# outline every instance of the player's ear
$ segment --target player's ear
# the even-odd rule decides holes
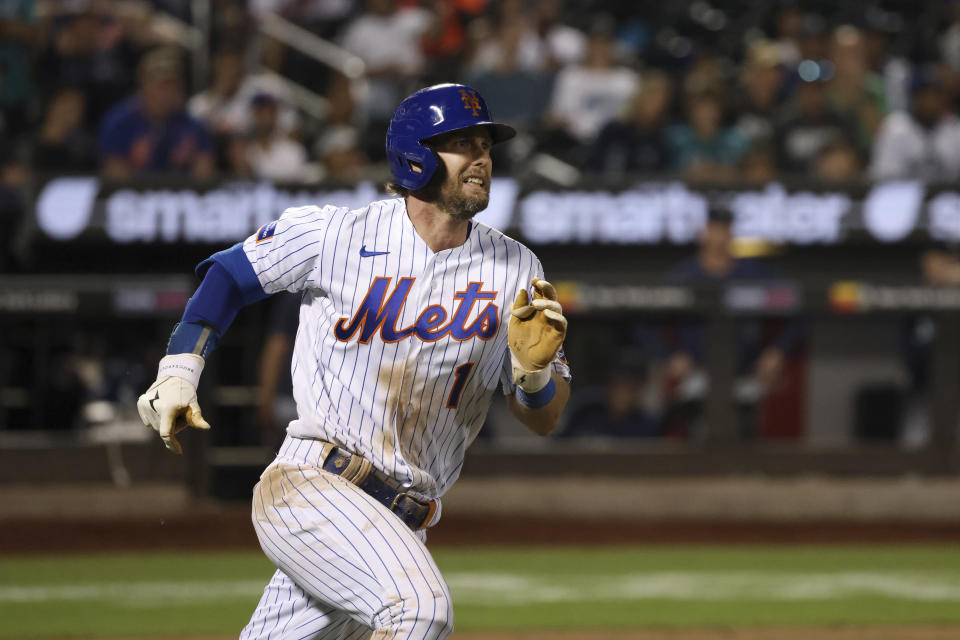
[[[414,161],[408,160],[407,162],[411,170],[415,173],[419,174],[423,172],[422,166],[418,163]]]

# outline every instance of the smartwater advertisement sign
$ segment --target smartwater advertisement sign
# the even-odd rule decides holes
[[[532,245],[555,244],[691,244],[705,224],[710,203],[726,206],[733,214],[735,236],[791,245],[830,245],[856,240],[890,243],[900,242],[915,234],[946,241],[960,241],[960,190],[913,181],[888,182],[845,189],[808,189],[773,183],[758,188],[701,190],[678,181],[640,183],[619,190],[599,189],[547,189],[528,186],[506,177],[493,180],[490,205],[477,219]],[[207,189],[171,184],[162,187],[102,184],[97,177],[58,177],[40,186],[35,202],[35,228],[47,241],[70,242],[79,238],[110,243],[175,243],[222,244],[242,240],[262,225],[277,218],[287,207],[331,204],[357,209],[387,194],[368,181],[348,188],[294,187],[252,182],[224,183]]]

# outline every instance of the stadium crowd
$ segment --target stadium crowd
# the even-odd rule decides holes
[[[733,0],[713,5],[705,0],[653,4],[575,0],[235,0],[9,0],[0,6],[0,92],[3,183],[16,184],[32,173],[95,172],[118,180],[148,173],[261,178],[286,181],[353,180],[384,164],[383,134],[393,106],[412,89],[434,82],[461,81],[479,88],[498,117],[516,124],[525,134],[497,161],[498,170],[521,170],[542,153],[589,173],[610,175],[672,173],[696,180],[768,180],[788,174],[832,181],[897,177],[960,178],[960,125],[955,111],[960,87],[960,2],[879,0],[866,3],[833,3],[817,0]],[[349,78],[262,34],[258,26],[270,11],[360,57],[366,68],[361,78]],[[186,48],[173,25],[202,27],[197,6],[209,7],[210,24],[203,48]],[[323,97],[323,116],[302,109],[303,101],[274,72]]]
[[[387,175],[383,138],[394,106],[415,88],[446,81],[466,82],[480,90],[497,118],[519,128],[517,140],[496,149],[495,169],[521,177],[544,166],[562,166],[602,180],[657,175],[712,182],[763,182],[783,178],[840,183],[873,179],[914,178],[936,181],[960,179],[960,1],[873,0],[861,4],[811,0],[679,0],[665,5],[616,0],[207,0],[5,0],[0,8],[0,223],[10,229],[25,212],[18,189],[36,177],[81,173],[122,181],[171,175],[200,181],[233,178],[292,182],[378,180]],[[696,437],[703,399],[703,328],[690,323],[668,336],[631,326],[633,348],[615,362],[603,384],[577,392],[563,436],[595,435]],[[753,321],[738,330],[737,374],[749,383],[737,387],[747,435],[768,435],[757,413],[758,402],[775,380],[801,380],[805,324],[795,321],[774,329]],[[695,254],[669,274],[671,284],[719,285],[733,278],[772,279],[768,266],[733,255],[729,212],[712,211]],[[272,357],[261,362],[257,419],[262,425],[282,423],[284,392],[280,378],[296,323],[296,307],[271,311]],[[337,45],[363,62],[363,74],[348,76],[263,33],[272,13]],[[926,389],[930,339],[927,318],[908,318],[902,336],[915,397]],[[960,283],[960,255],[951,247],[928,251],[933,285]],[[60,387],[78,408],[91,387],[72,373]],[[56,414],[43,423],[64,428],[76,419]],[[129,366],[116,365],[113,379],[130,381]],[[0,272],[13,262],[0,242]]]

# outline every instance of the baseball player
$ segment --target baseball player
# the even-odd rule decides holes
[[[386,143],[396,196],[353,211],[332,205],[291,208],[243,242],[210,257],[196,268],[202,281],[170,339],[156,382],[137,401],[142,421],[157,430],[168,448],[181,452],[175,434],[187,427],[207,429],[195,393],[204,362],[241,307],[280,291],[302,292],[299,327],[294,346],[292,377],[298,417],[289,424],[284,444],[254,489],[252,520],[263,550],[277,568],[241,638],[386,639],[436,640],[452,633],[452,607],[448,589],[424,543],[426,530],[440,519],[440,498],[458,477],[466,449],[480,429],[499,382],[516,417],[536,433],[552,431],[569,395],[569,370],[560,351],[568,323],[535,255],[524,246],[471,218],[487,206],[491,179],[490,147],[516,135],[512,128],[493,122],[479,93],[465,85],[447,84],[423,88],[400,103],[389,126]]]

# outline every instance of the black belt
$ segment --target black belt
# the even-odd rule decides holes
[[[375,475],[369,462],[360,456],[348,452],[334,446],[324,460],[322,467],[325,471],[343,477],[385,506],[396,515],[411,529],[416,531],[427,527],[437,511],[437,502],[433,500],[423,501],[397,489]]]

